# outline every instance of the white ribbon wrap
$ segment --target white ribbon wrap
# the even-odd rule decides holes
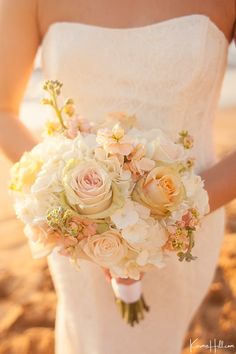
[[[128,285],[117,283],[115,278],[112,278],[111,281],[112,287],[116,297],[122,300],[126,303],[132,303],[137,301],[140,299],[142,292],[142,285],[141,280],[137,281],[136,281],[132,284]]]

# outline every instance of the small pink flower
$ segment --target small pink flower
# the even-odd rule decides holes
[[[73,256],[76,251],[76,247],[80,241],[88,237],[95,235],[97,231],[97,224],[92,221],[88,220],[84,220],[84,219],[78,216],[74,216],[68,221],[67,226],[67,234],[65,234],[58,240],[57,245],[61,247],[59,251],[58,250],[59,254],[68,257]]]
[[[189,223],[189,227],[194,229],[198,224],[198,221],[195,219],[191,219]]]
[[[64,242],[63,242],[65,247],[74,246],[78,243],[78,240],[74,237],[70,236],[66,236],[65,238],[64,236]]]
[[[97,230],[97,224],[92,221],[88,220],[86,220],[78,216],[73,216],[69,221],[67,225],[68,232],[73,235],[74,238],[81,239],[85,237],[88,237],[93,235],[96,234]]]
[[[193,209],[191,209],[187,211],[187,213],[183,215],[182,219],[183,223],[184,221],[185,227],[189,227],[194,229],[199,223],[199,222],[196,211]]]
[[[79,242],[77,238],[69,235],[66,235],[59,241],[57,245],[61,247],[60,248],[58,252],[60,255],[67,256],[67,257],[72,255],[73,251],[74,251],[75,247],[78,243]]]
[[[97,224],[93,223],[89,223],[84,227],[83,231],[83,235],[86,237],[89,237],[96,234],[97,228]]]
[[[135,160],[139,161],[140,160],[144,157],[145,157],[145,149],[143,145],[141,144],[137,144],[134,148],[132,152],[128,155],[127,159],[131,161],[131,160]]]
[[[179,220],[181,221],[177,221],[176,224],[179,228],[185,228],[187,225],[185,221],[183,220]]]
[[[89,133],[91,130],[91,125],[88,120],[79,115],[77,115],[68,119],[66,135],[68,138],[73,139],[77,136],[79,132],[84,133]]]
[[[177,227],[173,225],[167,227],[167,229],[169,233],[169,237],[167,242],[164,246],[164,249],[166,249],[170,251],[182,250],[186,250],[188,247],[189,243],[188,232],[186,229],[182,229]]]
[[[143,146],[144,145],[138,144],[133,150],[127,157],[128,162],[125,163],[124,168],[132,173],[132,177],[134,181],[135,181],[146,172],[148,172],[152,170],[155,166],[155,162],[149,158],[145,157],[145,150]]]
[[[97,133],[97,140],[98,144],[102,145],[105,151],[111,154],[119,154],[125,156],[129,155],[133,150],[133,146],[132,141],[125,133],[124,129],[117,124],[111,130],[107,128],[99,129]]]

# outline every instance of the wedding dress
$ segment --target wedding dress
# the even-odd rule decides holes
[[[213,122],[227,60],[228,42],[222,31],[206,16],[197,14],[171,19],[142,27],[128,28],[109,28],[79,23],[59,22],[52,24],[45,36],[42,45],[42,66],[45,79],[57,79],[63,82],[63,96],[75,98],[79,113],[93,121],[101,121],[107,112],[122,111],[136,115],[142,127],[148,129],[159,127],[172,137],[177,137],[178,132],[185,128],[194,138],[195,144],[193,153],[197,159],[195,168],[199,172],[217,162],[213,142]],[[132,328],[123,322],[115,305],[113,292],[101,269],[95,265],[82,260],[80,272],[67,259],[54,251],[47,259],[58,297],[55,330],[56,354],[179,354],[186,331],[191,320],[207,292],[213,278],[224,232],[224,209],[221,208],[205,217],[201,229],[196,235],[196,243],[193,254],[198,256],[198,260],[188,263],[181,263],[174,254],[168,260],[165,269],[155,269],[146,274],[143,279],[143,291],[151,310],[140,324]]]

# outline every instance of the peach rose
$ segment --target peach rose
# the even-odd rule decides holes
[[[146,177],[142,177],[136,184],[133,191],[132,195],[132,199],[142,204],[150,209],[153,216],[160,217],[167,215],[170,211],[175,210],[182,201],[185,195],[185,193],[181,178],[178,173],[173,167],[165,166],[158,166],[151,170]]]

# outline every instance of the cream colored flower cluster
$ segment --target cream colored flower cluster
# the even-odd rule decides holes
[[[181,132],[179,139],[174,142],[158,129],[142,131],[133,126],[134,118],[122,113],[115,113],[116,124],[109,124],[97,129],[81,117],[71,115],[64,130],[48,136],[30,152],[25,153],[19,162],[13,166],[10,189],[14,192],[16,214],[26,224],[25,232],[35,258],[46,256],[57,246],[59,253],[74,260],[88,260],[109,269],[112,275],[126,278],[139,279],[141,273],[154,266],[163,267],[170,252],[175,252],[181,261],[194,259],[191,253],[194,243],[193,237],[202,217],[208,212],[208,196],[200,177],[195,174],[189,153],[192,143],[192,139],[187,132]]]

